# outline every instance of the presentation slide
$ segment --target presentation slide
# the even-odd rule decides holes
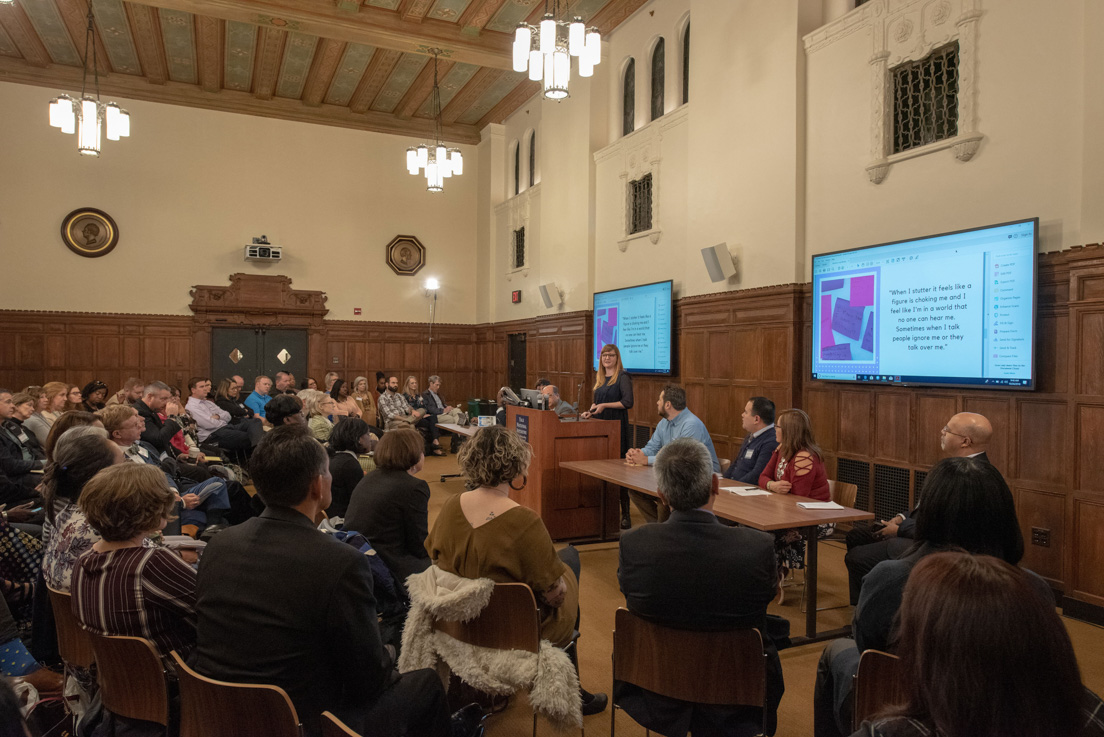
[[[602,346],[613,344],[619,348],[624,368],[631,373],[667,374],[671,372],[672,352],[672,281],[667,281],[618,290],[595,293],[593,309],[593,367],[597,372]]]
[[[1037,223],[1035,219],[813,257],[813,350],[812,373],[814,379],[908,384],[987,385],[996,388],[1033,388],[1034,297]]]

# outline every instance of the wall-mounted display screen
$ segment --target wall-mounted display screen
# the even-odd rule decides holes
[[[624,368],[631,373],[669,374],[672,370],[672,331],[673,313],[672,280],[628,288],[595,293],[593,307],[593,368],[597,372],[602,346],[614,343],[619,348]]]

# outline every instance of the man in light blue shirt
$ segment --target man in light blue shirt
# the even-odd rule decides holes
[[[719,461],[709,433],[703,422],[686,407],[686,394],[684,389],[676,384],[669,384],[664,387],[657,401],[657,408],[661,419],[654,433],[643,449],[629,449],[625,458],[636,465],[652,465],[660,449],[675,438],[691,438],[700,442],[707,448],[711,457],[714,473],[720,473]],[[666,507],[660,507],[655,498],[639,492],[630,491],[630,497],[648,522],[663,521],[667,515]]]

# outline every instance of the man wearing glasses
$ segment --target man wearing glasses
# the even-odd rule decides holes
[[[863,577],[880,562],[897,558],[912,545],[916,526],[915,507],[911,512],[899,514],[875,528],[856,528],[847,535],[848,552],[844,558],[848,570],[851,605],[857,604]],[[980,414],[966,412],[953,415],[940,432],[940,447],[946,457],[975,457],[979,460],[989,462],[986,452],[991,439],[993,430],[989,420]]]

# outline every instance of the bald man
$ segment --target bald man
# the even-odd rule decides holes
[[[916,525],[916,507],[911,512],[898,514],[893,519],[881,521],[882,527],[873,531],[868,528],[855,528],[847,536],[848,552],[845,557],[849,578],[850,599],[853,606],[857,604],[863,577],[880,562],[897,558],[912,545]],[[987,451],[993,432],[992,426],[988,419],[979,414],[966,412],[953,415],[940,432],[940,447],[946,457],[975,457],[979,460],[989,462]]]

